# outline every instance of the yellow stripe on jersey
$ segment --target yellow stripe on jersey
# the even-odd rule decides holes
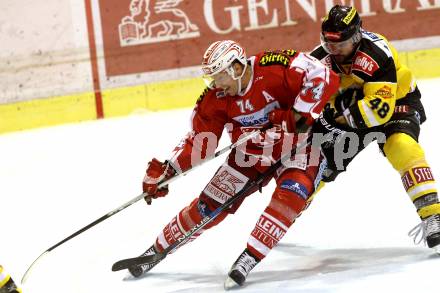
[[[380,125],[380,123],[375,117],[373,110],[368,106],[366,101],[364,100],[359,100],[358,103],[359,109],[366,124],[369,128],[375,126]]]

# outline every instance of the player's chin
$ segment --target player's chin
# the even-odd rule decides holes
[[[236,95],[235,90],[230,87],[228,87],[224,89],[224,93],[227,95],[232,96]]]
[[[342,63],[340,62],[346,61],[344,60],[348,57],[346,56],[341,54],[337,54],[332,56],[334,57],[334,58],[337,63]]]

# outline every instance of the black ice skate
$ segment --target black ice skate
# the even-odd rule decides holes
[[[161,261],[158,261],[151,264],[147,264],[143,265],[130,267],[129,269],[128,269],[131,275],[136,278],[140,277],[140,276],[149,271]],[[139,256],[144,256],[156,254],[157,252],[153,244],[150,248],[141,255]]]
[[[247,276],[249,273],[260,261],[258,258],[251,254],[249,250],[245,249],[232,266],[228,274],[228,276],[224,284],[225,291],[239,286],[243,286]]]
[[[435,214],[425,219],[419,224],[410,231],[408,235],[413,237],[416,244],[420,243],[421,241],[425,241],[429,248],[434,249],[440,255],[440,214]]]
[[[429,248],[431,248],[435,249],[437,253],[440,253],[440,214],[435,214],[437,215],[433,215],[423,221],[426,223],[426,242]]]

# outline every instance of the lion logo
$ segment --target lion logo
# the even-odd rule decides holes
[[[237,184],[241,184],[244,183],[243,181],[229,173],[228,171],[224,170],[224,171],[214,177],[211,183],[219,189],[226,193],[230,195],[233,195],[238,191]]]
[[[198,37],[200,34],[198,26],[191,22],[185,12],[177,7],[184,0],[131,0],[129,7],[130,15],[124,17],[119,25],[120,46],[126,46],[182,39]]]

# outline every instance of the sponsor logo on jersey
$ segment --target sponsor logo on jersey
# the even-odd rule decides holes
[[[370,76],[372,76],[375,71],[379,69],[379,65],[377,63],[372,57],[365,53],[361,51],[358,51],[357,55],[352,67],[352,70],[357,70],[366,74]]]
[[[410,108],[406,105],[398,105],[400,106],[395,106],[395,111],[393,112],[398,113],[407,113],[409,109]]]
[[[255,82],[257,82],[264,79],[264,76],[259,76],[255,78]]]
[[[393,97],[392,90],[389,86],[386,85],[384,86],[375,92],[375,95],[379,95],[380,96],[384,99],[389,99]]]
[[[303,185],[293,180],[289,179],[287,180],[285,180],[281,183],[280,188],[288,190],[296,193],[301,196],[304,200],[306,200],[308,196],[308,192],[306,187]]]
[[[283,67],[288,67],[289,63],[290,63],[290,59],[288,54],[280,52],[279,53],[271,52],[266,52],[261,58],[259,62],[260,66],[280,65],[285,66]]]
[[[413,168],[412,170],[415,177],[417,183],[423,183],[428,181],[432,181],[434,180],[430,167],[419,167],[417,168]]]
[[[280,108],[279,102],[277,101],[271,102],[273,103],[268,104],[262,109],[256,112],[249,114],[242,115],[235,117],[233,117],[233,119],[241,124],[246,127],[266,124],[269,120],[268,113],[272,111],[276,108]]]
[[[412,187],[414,186],[414,182],[408,171],[401,177],[405,190],[407,191]]]

